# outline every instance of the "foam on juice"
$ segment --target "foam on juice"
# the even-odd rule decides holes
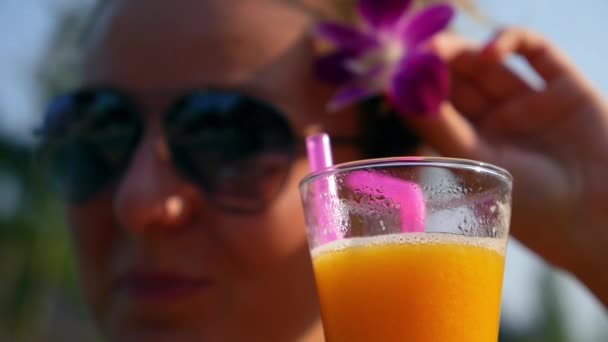
[[[349,248],[357,248],[370,246],[408,244],[454,244],[468,246],[473,246],[488,249],[504,256],[505,250],[505,242],[503,239],[480,237],[473,237],[461,235],[444,233],[399,233],[395,234],[389,234],[370,237],[355,237],[334,241],[314,248],[311,253],[313,258],[323,253],[340,251]]]

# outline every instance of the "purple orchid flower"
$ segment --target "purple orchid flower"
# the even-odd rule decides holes
[[[450,85],[448,68],[439,57],[425,49],[425,43],[434,35],[447,27],[454,15],[453,7],[445,4],[437,4],[428,6],[416,13],[409,13],[412,0],[358,0],[357,9],[363,25],[360,29],[331,22],[322,22],[316,28],[315,33],[335,45],[336,50],[318,59],[315,65],[316,73],[321,80],[341,86],[337,93],[328,105],[330,111],[334,111],[361,100],[377,95],[384,94],[399,113],[403,115],[431,115],[436,114],[442,101],[448,96]]]

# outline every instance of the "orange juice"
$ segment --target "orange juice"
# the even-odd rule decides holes
[[[504,241],[496,239],[468,237],[448,234],[424,233],[403,234],[347,239],[316,248],[312,254],[326,337],[329,342],[342,341],[346,342],[367,341],[389,342],[394,341],[421,342],[497,342],[501,289],[504,261]]]

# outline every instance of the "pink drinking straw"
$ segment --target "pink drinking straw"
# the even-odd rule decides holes
[[[310,168],[311,172],[315,172],[321,169],[329,167],[333,165],[333,160],[329,135],[325,133],[319,133],[317,134],[311,135],[306,138],[307,154]]]
[[[345,184],[352,188],[358,188],[357,192],[376,197],[380,195],[392,203],[393,207],[399,211],[401,227],[401,232],[424,232],[425,226],[426,207],[423,193],[418,184],[389,176],[362,171],[356,171],[349,174],[345,180]],[[373,190],[381,190],[381,193],[376,192]]]
[[[333,179],[323,178],[314,182],[312,190],[315,197],[313,209],[317,219],[317,225],[316,229],[320,232],[315,237],[319,246],[329,242],[337,240],[343,237],[340,228],[332,218],[336,213],[329,213],[327,208],[330,206],[331,201],[337,199],[337,187]],[[306,137],[307,155],[311,172],[315,172],[322,169],[333,166],[333,160],[330,139],[327,133],[318,133]],[[323,192],[329,196],[322,196]]]
[[[423,192],[417,184],[385,175],[374,174],[364,171],[357,171],[346,177],[346,185],[368,195],[375,195],[372,189],[382,189],[386,199],[392,202],[400,212],[401,232],[424,232],[426,212],[426,206]],[[310,169],[313,172],[332,166],[333,160],[329,135],[325,133],[319,133],[306,137],[307,152]],[[323,226],[322,229],[336,229],[330,226],[331,222],[327,214],[322,216],[323,208],[327,203],[320,199],[316,209],[319,214],[319,225]],[[336,196],[336,184],[331,181],[324,181],[319,183],[316,192],[329,192],[331,196]],[[337,232],[329,233],[322,239],[321,243],[332,241],[340,237]]]
[[[333,160],[329,135],[325,133],[316,133],[318,134],[311,135],[306,138],[307,151],[307,155],[311,172],[315,172],[319,170],[333,166]],[[334,181],[330,180],[322,182],[324,190],[329,192],[332,196],[337,196],[337,187]]]

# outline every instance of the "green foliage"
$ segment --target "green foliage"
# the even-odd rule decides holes
[[[39,316],[46,311],[42,309],[48,300],[46,295],[59,289],[72,294],[75,303],[77,298],[77,287],[72,259],[70,255],[69,240],[61,218],[61,209],[58,203],[54,200],[38,167],[33,161],[31,149],[10,144],[9,142],[0,140],[0,173],[15,179],[21,188],[21,197],[17,210],[7,217],[0,217],[0,274],[3,274],[3,280],[0,284],[0,331],[8,331],[17,336],[27,333],[30,328],[32,318],[44,318]]]
[[[47,340],[46,334],[51,328],[50,312],[56,310],[57,302],[82,316],[84,311],[80,298],[68,233],[64,225],[61,206],[51,192],[40,165],[34,157],[34,146],[21,146],[5,137],[0,137],[0,175],[13,180],[19,190],[17,198],[3,198],[3,200],[17,201],[16,210],[5,217],[0,216],[0,274],[2,275],[0,285],[0,340],[32,341]],[[48,99],[54,94],[74,85],[77,79],[76,69],[77,61],[77,36],[83,23],[79,18],[83,16],[80,12],[66,12],[60,22],[47,56],[38,70],[33,71],[43,91],[43,98]]]

